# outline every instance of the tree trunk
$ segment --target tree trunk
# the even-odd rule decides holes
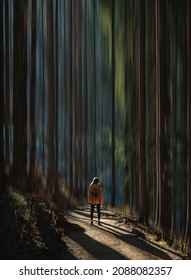
[[[93,135],[93,139],[94,157],[94,173],[96,177],[97,175],[97,159],[96,142],[96,123],[96,118],[97,104],[97,100],[96,96],[97,92],[96,75],[96,2],[98,1],[94,1],[93,7],[94,11],[93,10],[94,16],[94,50],[94,84],[94,106],[93,110],[94,114],[94,120],[93,131],[94,131]]]
[[[82,150],[82,146],[83,128],[82,130],[83,116],[84,112],[82,110],[82,101],[83,103],[82,96],[82,50],[82,21],[81,23],[82,15],[82,1],[78,1],[78,30],[79,37],[78,42],[79,40],[78,53],[78,98],[78,114],[79,122],[78,120],[79,131],[78,156],[79,154],[78,165],[78,172],[79,170],[78,178],[78,182],[80,195],[82,195],[83,191],[82,186],[83,163]],[[80,165],[79,163],[80,161]]]
[[[140,82],[139,87],[140,85],[139,94],[139,115],[140,133],[139,138],[140,136],[139,143],[139,162],[140,166],[139,168],[140,176],[139,174],[140,190],[140,205],[139,220],[147,224],[148,222],[148,208],[147,197],[145,169],[145,127],[146,119],[145,114],[146,116],[145,103],[145,0],[140,0],[140,72],[139,74],[140,78]]]
[[[112,0],[111,4],[112,22],[112,45],[112,112],[111,110],[112,118],[112,123],[111,140],[112,158],[112,180],[111,199],[111,205],[114,206],[115,206],[115,164],[115,0]]]
[[[28,28],[27,24],[28,18],[28,1],[24,0],[15,0],[14,3],[14,71],[13,94],[13,126],[14,130],[13,155],[13,164],[12,169],[13,175],[17,180],[17,184],[19,184],[20,189],[26,178],[27,168],[27,32]]]
[[[73,27],[72,29],[73,23],[72,11],[73,5],[73,0],[69,0],[68,5],[69,10],[68,13],[68,26],[69,30],[68,31],[68,51],[69,49],[68,58],[68,86],[69,84],[68,91],[68,97],[69,101],[68,112],[68,126],[69,132],[68,130],[69,137],[68,135],[69,155],[69,164],[68,168],[69,172],[69,186],[72,194],[73,190],[73,83],[73,78],[72,80],[73,74],[73,69],[72,65],[73,59],[72,60],[73,48],[73,31],[72,33]]]
[[[3,36],[3,1],[0,1],[0,190],[4,190],[4,167],[4,139],[3,135],[4,119],[4,77],[3,72],[4,74],[3,59]]]
[[[131,102],[130,97],[129,76],[130,62],[130,58],[129,60],[130,55],[128,51],[128,33],[131,27],[130,22],[131,20],[129,16],[130,12],[130,5],[132,5],[125,0],[124,1],[124,53],[124,87],[125,93],[124,91],[125,113],[124,111],[125,116],[124,127],[124,140],[125,158],[125,162],[124,169],[125,173],[124,184],[124,201],[125,205],[129,208],[130,194],[130,174],[132,169],[132,165],[130,163],[130,156],[131,150],[130,152],[129,145],[130,133],[132,133],[130,127],[130,116],[132,111],[130,109],[130,104]]]
[[[45,56],[44,51],[45,45],[44,28],[44,2],[42,2],[41,5],[42,5],[41,7],[42,11],[41,15],[42,19],[41,26],[42,24],[42,51],[41,49],[42,55],[42,90],[41,89],[42,95],[42,131],[41,129],[42,137],[42,168],[43,176],[45,176],[45,130],[45,94],[45,75],[44,66]]]
[[[187,0],[187,195],[186,222],[186,226],[185,239],[190,246],[191,242],[191,171],[190,173],[191,167],[191,84],[190,77],[191,57],[191,5],[190,0]]]
[[[159,173],[159,161],[160,157],[159,142],[159,94],[160,96],[159,88],[160,90],[159,83],[159,74],[160,66],[159,68],[160,63],[159,48],[159,6],[159,0],[155,0],[156,2],[156,47],[156,193],[155,212],[155,224],[157,224],[157,229],[160,225],[159,216],[160,216],[159,211],[160,211],[159,198],[159,190],[160,186]]]
[[[32,65],[31,74],[32,72],[31,79],[31,83],[30,90],[31,88],[30,105],[30,126],[31,138],[30,159],[29,180],[29,189],[33,191],[34,185],[35,175],[35,171],[36,151],[36,118],[35,114],[36,98],[36,24],[37,26],[36,19],[36,0],[33,0],[32,5],[32,41],[31,39],[32,45],[32,55],[31,62],[32,60]]]
[[[64,79],[64,94],[63,92],[64,112],[63,116],[64,118],[63,122],[64,124],[64,131],[63,151],[64,169],[64,177],[67,182],[68,175],[67,170],[68,170],[67,166],[68,160],[67,141],[68,133],[67,125],[68,117],[68,108],[67,87],[68,89],[67,80],[67,72],[68,74],[67,67],[68,60],[67,47],[67,38],[66,34],[68,26],[68,23],[66,15],[63,20],[64,22],[64,67],[63,71]],[[64,1],[64,14],[66,14],[68,10],[68,1]],[[61,14],[61,10],[60,13],[60,20],[62,23]],[[60,24],[60,28],[61,30],[61,26]]]
[[[78,42],[79,44],[78,37],[78,12],[77,14],[78,9],[78,5],[79,1],[75,0],[73,0],[73,46],[74,50],[73,55],[73,61],[74,65],[73,70],[73,115],[74,121],[73,126],[74,124],[73,135],[73,161],[74,165],[73,182],[73,194],[74,196],[78,196],[78,167],[79,163],[78,162],[79,142],[79,118],[78,113],[79,115],[78,106],[78,95],[79,91],[78,84],[78,70],[77,72],[78,66]]]
[[[48,130],[47,135],[48,133],[48,140],[47,138],[48,144],[48,174],[47,181],[50,193],[50,195],[54,196],[54,181],[55,169],[54,171],[55,163],[55,154],[54,150],[55,146],[54,137],[54,105],[55,107],[54,100],[54,93],[55,95],[54,88],[54,59],[53,38],[54,40],[53,31],[53,0],[49,0],[45,3],[47,3],[47,23],[46,21],[47,27],[47,62],[48,82],[47,80],[48,86]]]
[[[59,66],[59,38],[58,34],[59,28],[59,21],[58,10],[59,8],[58,1],[56,1],[55,8],[55,29],[54,27],[55,33],[55,91],[54,89],[55,97],[55,114],[54,121],[55,121],[54,125],[55,131],[55,170],[54,175],[55,181],[54,198],[57,202],[57,200],[59,196],[59,174],[58,170],[59,166],[59,70],[58,72]]]
[[[6,60],[5,67],[5,98],[4,96],[5,99],[6,109],[4,113],[5,113],[5,160],[5,172],[8,173],[9,173],[10,169],[10,137],[9,133],[10,121],[10,77],[9,73],[10,67],[9,68],[10,63],[9,60],[10,56],[9,47],[10,42],[9,37],[10,37],[9,20],[10,15],[9,14],[9,1],[4,1],[5,9],[5,55],[6,57],[5,62]],[[3,41],[4,40],[0,41],[3,42]]]
[[[160,188],[161,194],[160,192],[161,199],[160,203],[161,223],[161,227],[163,231],[164,239],[168,231],[169,224],[168,221],[168,200],[167,177],[167,146],[165,129],[166,127],[166,118],[167,106],[166,102],[167,90],[167,82],[166,59],[166,0],[159,0],[159,20],[160,28],[159,33],[160,39],[159,43],[160,69],[160,76],[158,77],[159,81],[160,90],[159,101],[159,151],[160,155],[159,164]]]
[[[87,76],[87,27],[87,1],[89,0],[85,0],[85,18],[84,31],[85,35],[84,50],[84,102],[83,113],[84,130],[83,128],[84,140],[83,144],[84,146],[84,171],[85,187],[87,184],[87,180],[89,172],[88,169],[88,155],[87,140],[88,122],[88,89],[87,91],[88,86],[87,81],[88,81]],[[86,189],[85,188],[84,193],[86,196],[87,194]]]

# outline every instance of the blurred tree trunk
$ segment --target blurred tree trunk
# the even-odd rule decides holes
[[[46,44],[45,33],[46,33],[45,29],[46,27],[45,22],[45,18],[46,8],[43,0],[42,5],[42,164],[43,176],[45,176],[45,105],[46,101],[45,90],[45,83],[46,79],[45,74],[45,69],[46,53],[45,55]]]
[[[19,179],[18,184],[22,187],[20,184],[23,184],[26,178],[27,168],[27,42],[28,20],[28,0],[15,0],[14,3],[14,71],[13,94],[13,125],[14,131],[13,154],[13,164],[12,169],[13,175],[15,179]]]
[[[93,120],[94,118],[93,131],[94,131],[93,136],[93,142],[94,160],[94,173],[96,177],[97,175],[97,165],[96,144],[96,124],[96,112],[98,107],[96,95],[97,95],[97,91],[96,76],[96,2],[98,1],[94,1],[93,7],[94,25],[94,55],[93,53],[94,61],[94,98],[94,106],[93,111],[94,115]]]
[[[82,66],[82,22],[82,1],[78,1],[78,35],[79,33],[78,42],[78,88],[78,122],[79,130],[78,157],[78,183],[80,195],[82,195],[82,182],[83,166],[82,147],[82,143],[83,131],[82,127],[83,119],[83,115],[84,113],[82,109],[82,101],[83,103],[82,96],[82,75],[83,71]]]
[[[9,35],[10,37],[9,26],[9,16],[10,18],[9,11],[9,1],[4,1],[5,9],[5,58],[6,56],[5,61],[6,61],[5,66],[5,91],[5,103],[6,109],[4,113],[5,113],[5,172],[8,173],[9,173],[10,169],[10,137],[9,133],[10,121],[10,81],[9,68],[10,70],[9,63],[10,63],[9,60],[10,55],[9,54],[10,44]],[[3,42],[3,41],[4,40],[0,41]]]
[[[124,169],[125,173],[124,190],[124,200],[125,204],[129,207],[130,197],[130,175],[132,168],[131,163],[130,165],[131,152],[129,148],[130,135],[131,131],[130,127],[131,117],[131,112],[132,114],[130,103],[131,103],[130,96],[130,92],[129,88],[130,84],[129,82],[130,72],[131,65],[130,58],[130,52],[128,52],[128,46],[129,42],[128,40],[128,36],[132,27],[130,23],[131,19],[129,15],[131,12],[132,7],[130,1],[129,3],[125,0],[124,1],[124,53],[124,87],[125,93],[124,91],[125,105],[125,110],[124,115],[125,113],[124,130],[124,138],[125,160],[125,164]]]
[[[67,182],[67,175],[68,177],[67,168],[68,159],[67,142],[68,130],[67,126],[68,116],[68,101],[67,94],[68,90],[67,75],[68,71],[67,70],[68,57],[67,48],[67,44],[68,42],[66,34],[67,33],[68,23],[67,16],[65,16],[63,20],[64,20],[64,67],[63,71],[64,79],[64,95],[63,99],[64,105],[64,115],[63,113],[64,121],[64,141],[63,146],[64,144],[63,151],[64,169],[64,177]],[[64,14],[68,13],[68,1],[64,1]],[[60,33],[61,31],[62,15],[60,10]]]
[[[112,114],[112,123],[111,140],[112,158],[112,180],[111,199],[111,205],[114,206],[115,206],[115,0],[112,0],[111,5],[112,20],[111,24],[112,24],[111,30],[112,34],[112,74],[112,108],[111,112]]]
[[[146,121],[145,96],[145,0],[140,0],[140,55],[140,72],[139,74],[140,78],[140,82],[139,87],[140,85],[139,94],[139,125],[140,129],[139,142],[139,161],[140,165],[139,169],[140,175],[139,173],[140,191],[140,205],[139,220],[147,224],[148,222],[148,207],[147,198],[146,181],[145,166],[146,168],[145,159],[145,130],[146,126],[145,125]]]
[[[69,0],[68,5],[68,54],[68,97],[69,101],[68,112],[68,130],[69,137],[68,135],[69,155],[69,164],[68,168],[69,172],[69,186],[72,194],[73,190],[73,81],[72,77],[73,73],[73,67],[72,63],[73,61],[72,57],[73,51],[73,23],[73,15],[72,11],[73,7],[72,2],[73,4],[73,0]]]
[[[54,147],[55,142],[54,141],[55,137],[54,132],[54,105],[55,107],[54,100],[54,93],[55,95],[54,88],[54,46],[53,41],[54,37],[53,32],[53,0],[49,0],[45,3],[47,3],[47,53],[47,65],[48,79],[47,83],[48,87],[47,86],[48,92],[48,140],[47,138],[48,146],[48,174],[47,181],[49,189],[51,195],[54,195],[54,181],[55,169],[54,171],[55,163],[55,154],[54,150],[55,146]]]
[[[55,33],[55,80],[54,94],[55,100],[55,115],[54,119],[55,139],[55,164],[54,179],[55,177],[54,196],[55,200],[57,200],[59,196],[59,173],[58,169],[59,163],[59,70],[58,72],[59,66],[59,38],[58,34],[59,30],[59,17],[58,10],[59,8],[58,1],[56,1],[55,6],[55,29],[54,27]]]
[[[73,126],[74,124],[73,135],[73,158],[74,164],[73,183],[73,193],[76,197],[78,194],[78,171],[79,173],[78,167],[78,163],[79,137],[79,118],[78,113],[79,115],[78,108],[78,95],[79,91],[78,84],[78,55],[78,15],[77,11],[78,9],[78,2],[80,1],[74,0],[73,1],[73,46],[74,50],[73,55],[73,102],[73,113],[74,121]]]
[[[31,59],[32,63],[31,76],[31,83],[30,87],[31,91],[30,100],[30,127],[31,139],[30,158],[29,179],[29,188],[31,191],[34,187],[35,171],[36,151],[36,117],[35,113],[36,99],[36,24],[37,26],[36,17],[36,0],[32,0],[32,36],[31,40],[32,46],[32,55]]]
[[[183,89],[184,93],[183,98],[183,103],[182,112],[184,125],[183,128],[183,158],[184,162],[183,167],[183,172],[182,181],[184,193],[183,209],[184,221],[184,227],[182,236],[186,237],[185,236],[185,234],[187,226],[187,205],[189,193],[187,192],[188,188],[187,174],[188,148],[187,142],[188,134],[188,125],[189,127],[188,120],[188,116],[189,116],[187,104],[188,100],[187,98],[188,92],[187,71],[188,73],[187,63],[188,65],[187,40],[187,16],[184,16],[188,14],[187,9],[187,2],[186,4],[183,8],[183,16],[182,14],[183,20],[183,31],[184,29],[183,36],[183,46],[182,50],[183,54]]]
[[[190,246],[191,244],[191,79],[190,81],[191,73],[190,69],[191,67],[191,5],[190,0],[187,0],[187,197],[186,222],[186,226],[185,239]]]
[[[4,123],[4,73],[4,69],[3,64],[4,66],[3,59],[3,1],[0,1],[0,190],[4,190],[4,174],[5,170],[4,163],[4,139],[3,135],[4,135],[3,131]]]
[[[84,32],[85,36],[84,41],[85,39],[84,46],[84,87],[84,99],[83,101],[84,105],[83,114],[84,130],[83,132],[84,136],[84,140],[83,144],[84,148],[84,171],[85,185],[87,185],[88,171],[88,155],[87,140],[88,122],[88,99],[87,80],[88,82],[87,75],[87,1],[89,0],[84,0],[85,2],[85,15]],[[87,195],[86,190],[84,192],[85,195]]]
[[[146,182],[147,190],[147,195],[152,192],[153,196],[152,200],[153,200],[152,204],[148,203],[149,211],[149,218],[154,221],[155,209],[155,204],[156,196],[155,198],[156,186],[156,156],[155,158],[156,150],[156,90],[156,74],[155,76],[156,61],[155,57],[156,41],[155,39],[156,33],[155,4],[155,1],[149,0],[144,2],[146,6],[145,9],[146,14],[145,15],[146,26],[145,33],[146,40],[145,47],[145,78],[146,110],[147,108],[146,115],[146,151],[145,155],[146,159],[145,160],[147,168],[146,169],[146,174],[147,178]]]
[[[161,227],[163,231],[164,237],[165,238],[168,231],[169,224],[168,219],[169,218],[168,214],[168,200],[167,177],[167,146],[166,131],[165,133],[167,118],[166,120],[167,106],[166,102],[167,90],[167,80],[166,57],[166,0],[159,0],[159,13],[158,17],[159,23],[159,38],[160,38],[159,42],[160,72],[159,71],[160,76],[158,77],[159,81],[159,93],[160,91],[159,100],[159,155],[160,153],[159,160],[159,170],[160,190],[160,194],[161,200],[160,198]]]
[[[156,189],[155,196],[156,194],[155,213],[155,223],[159,229],[160,223],[159,218],[160,214],[159,213],[160,209],[159,200],[159,188],[160,190],[159,169],[160,152],[159,145],[159,103],[160,105],[159,98],[160,94],[159,89],[160,89],[159,84],[159,79],[160,75],[159,74],[160,67],[159,44],[159,18],[159,0],[155,0],[155,6],[156,30],[156,76],[156,100],[155,98],[156,104],[155,103],[156,109]]]

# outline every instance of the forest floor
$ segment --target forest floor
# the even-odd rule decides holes
[[[156,237],[152,231],[142,226],[135,221],[129,218],[105,209],[101,209],[101,226],[97,222],[97,213],[95,213],[94,225],[90,225],[90,210],[88,206],[81,206],[73,208],[69,210],[59,208],[55,205],[40,198],[31,198],[12,191],[8,194],[0,194],[0,238],[1,242],[0,259],[8,260],[39,259],[50,259],[57,260],[61,259],[76,260],[91,260],[95,259],[102,260],[118,260],[122,259],[141,260],[154,260],[163,259],[176,260],[185,258],[180,253],[173,251],[170,247],[162,246],[161,242],[156,241]]]

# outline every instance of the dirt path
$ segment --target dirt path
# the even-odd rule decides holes
[[[41,199],[31,199],[15,192],[11,192],[10,194],[0,195],[0,238],[1,242],[0,259],[33,259],[76,260],[80,259],[85,260],[91,260],[95,259],[102,260],[114,260],[129,259],[133,260],[142,259],[146,260],[163,259],[181,259],[181,256],[159,246],[159,243],[155,242],[153,234],[131,219],[123,217],[105,209],[101,210],[101,227],[97,222],[97,213],[95,214],[94,225],[90,225],[90,211],[89,207],[79,207],[69,211],[60,208],[53,204]]]
[[[80,207],[69,212],[67,219],[71,226],[67,227],[63,239],[69,251],[76,259],[91,260],[96,259],[100,260],[111,259],[109,260],[121,259],[138,260],[175,259],[182,259],[179,255],[169,250],[160,247],[147,236],[136,231],[129,225],[122,222],[119,216],[109,211],[102,210],[101,226],[98,225],[95,213],[94,225],[91,225],[89,215],[90,210],[89,207]]]

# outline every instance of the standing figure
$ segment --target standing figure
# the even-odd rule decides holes
[[[100,205],[104,204],[103,203],[103,188],[99,182],[99,180],[96,176],[91,183],[88,190],[88,204],[92,205],[91,206],[91,216],[90,214],[91,219],[91,223],[93,226],[93,217],[95,205],[97,206],[98,220],[98,224],[101,225],[100,220]]]

